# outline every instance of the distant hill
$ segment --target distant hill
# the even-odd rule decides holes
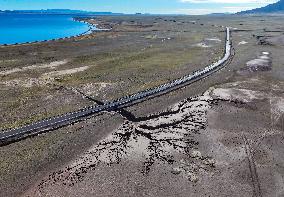
[[[0,13],[12,13],[29,14],[72,14],[89,15],[121,15],[122,13],[103,12],[94,12],[78,10],[62,9],[47,9],[45,10],[5,10],[1,11],[0,9]]]
[[[227,12],[223,13],[215,13],[207,14],[210,16],[223,16],[230,15],[233,13]]]
[[[252,10],[245,11],[237,13],[238,14],[270,14],[277,13],[275,14],[279,13],[284,14],[284,0],[280,0],[279,2],[271,4],[261,8],[257,8]]]

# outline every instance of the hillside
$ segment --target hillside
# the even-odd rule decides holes
[[[267,14],[274,13],[284,13],[284,0],[280,0],[280,1],[266,6],[261,8],[257,8],[252,10],[245,11],[237,13],[238,14],[250,14],[267,13]]]

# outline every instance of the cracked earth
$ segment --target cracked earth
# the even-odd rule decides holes
[[[272,157],[270,152],[263,143],[266,139],[279,134],[279,129],[265,128],[272,125],[279,126],[283,117],[283,99],[279,94],[279,84],[273,86],[276,93],[247,89],[244,84],[255,83],[256,85],[260,81],[252,79],[246,82],[240,82],[224,85],[218,88],[211,88],[202,95],[184,100],[159,113],[150,115],[146,117],[137,117],[125,110],[119,112],[125,119],[124,123],[96,145],[91,148],[84,154],[64,168],[50,174],[47,178],[40,182],[32,196],[53,196],[54,192],[59,196],[67,195],[76,196],[80,195],[75,190],[82,187],[95,188],[89,196],[101,196],[110,195],[113,188],[120,188],[115,184],[120,184],[118,180],[109,182],[105,180],[111,178],[125,180],[131,179],[136,184],[137,180],[146,179],[156,176],[157,167],[166,171],[164,176],[170,179],[182,179],[179,183],[194,186],[199,196],[198,188],[205,183],[211,192],[219,196],[216,184],[228,187],[226,191],[230,192],[230,187],[237,187],[244,196],[259,195],[269,191],[263,191],[261,179],[266,177],[259,177],[259,168],[263,169],[263,159],[258,158],[263,150],[266,158]],[[267,104],[270,109],[270,123],[257,123],[259,118],[256,114],[261,113],[263,102]],[[229,119],[234,119],[235,123],[231,127],[227,125]],[[129,178],[130,171],[141,178]],[[111,188],[107,194],[108,189],[100,190],[101,184]],[[233,117],[243,113],[241,120],[247,123],[238,122],[239,117]],[[248,123],[247,113],[252,114]],[[95,182],[91,187],[84,184]],[[101,179],[104,181],[97,184],[97,179]],[[100,173],[109,174],[106,177]],[[155,195],[161,195],[155,191]],[[124,190],[131,190],[131,187]],[[250,131],[246,129],[254,128]],[[59,192],[62,188],[66,189]],[[122,170],[125,166],[129,166]]]

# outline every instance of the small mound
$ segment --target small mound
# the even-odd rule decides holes
[[[258,58],[251,60],[246,63],[246,67],[242,69],[237,73],[242,74],[243,74],[255,72],[262,71],[267,71],[272,70],[272,61],[269,52],[262,52],[258,57]]]
[[[246,64],[248,69],[252,72],[259,71],[267,71],[272,69],[272,64],[270,56],[269,58],[269,53],[267,52],[262,52],[262,55],[261,55],[256,59],[250,61]]]
[[[241,43],[240,41],[238,45],[244,45],[248,43],[249,42],[243,41],[241,41]]]
[[[205,43],[197,43],[199,44],[195,44],[194,46],[203,48],[207,48],[211,47],[211,46]]]

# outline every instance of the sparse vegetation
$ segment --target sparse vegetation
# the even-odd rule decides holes
[[[125,109],[124,113],[132,115],[137,120],[132,122],[122,113],[104,113],[80,123],[3,147],[0,152],[0,193],[4,196],[18,196],[55,169],[59,169],[92,147],[111,133],[116,133],[119,138],[135,134],[144,135],[140,140],[135,135],[130,147],[139,147],[132,152],[135,157],[144,139],[159,140],[156,149],[144,150],[153,153],[157,152],[166,145],[163,140],[179,147],[186,139],[192,139],[197,142],[188,156],[184,157],[186,151],[182,149],[174,153],[176,160],[170,160],[168,165],[155,157],[149,158],[153,165],[150,174],[146,176],[138,170],[144,165],[136,158],[122,158],[120,164],[92,166],[90,168],[99,167],[86,176],[88,181],[67,190],[73,192],[81,192],[80,186],[85,192],[89,183],[94,184],[91,192],[104,192],[112,189],[124,191],[126,184],[129,191],[140,190],[156,195],[174,192],[192,193],[197,196],[208,195],[218,196],[226,190],[226,195],[236,194],[244,196],[252,196],[254,185],[260,185],[263,196],[272,196],[276,193],[281,194],[283,184],[279,178],[283,173],[282,161],[283,115],[283,61],[283,44],[279,41],[283,35],[283,16],[228,16],[224,17],[192,16],[102,16],[95,19],[92,23],[98,23],[103,27],[113,27],[113,32],[98,32],[76,38],[40,43],[0,47],[0,71],[64,60],[69,61],[55,69],[43,69],[29,70],[0,77],[0,128],[17,126],[47,117],[75,110],[94,103],[69,90],[77,89],[103,102],[155,86],[191,72],[217,60],[223,53],[224,32],[221,26],[229,26],[234,28],[233,43],[236,55],[230,65],[206,79],[184,88]],[[165,126],[170,116],[160,112],[171,105],[193,96],[192,100],[209,89],[215,91],[216,100],[212,104],[212,108],[204,114],[208,121],[196,125],[203,126],[196,134],[175,140],[179,136],[173,135],[176,131],[185,132],[194,126],[191,122],[185,121],[178,123],[188,125],[185,130],[179,124],[173,130],[156,128],[154,132],[146,130],[154,127],[160,115],[166,118],[160,123]],[[264,52],[270,52],[272,70],[240,73],[248,61],[255,59]],[[45,83],[37,83],[45,73],[80,68],[86,66],[90,69],[70,75],[60,75],[51,80],[47,78]],[[249,162],[256,166],[256,172],[250,173],[242,139],[242,132],[248,139],[254,160]],[[144,120],[150,113],[154,121],[140,126],[138,120]],[[261,45],[257,42],[260,35],[271,45]],[[203,42],[213,47],[203,48],[195,45]],[[66,197],[66,191],[59,186],[61,194]],[[24,87],[23,84],[31,80],[30,87]],[[2,83],[16,79],[18,83]],[[211,38],[223,40],[215,43]],[[165,184],[154,187],[157,182]],[[218,91],[209,88],[218,86]],[[119,127],[124,133],[116,132]],[[255,178],[259,174],[260,182]],[[170,131],[174,132],[167,138]]]

